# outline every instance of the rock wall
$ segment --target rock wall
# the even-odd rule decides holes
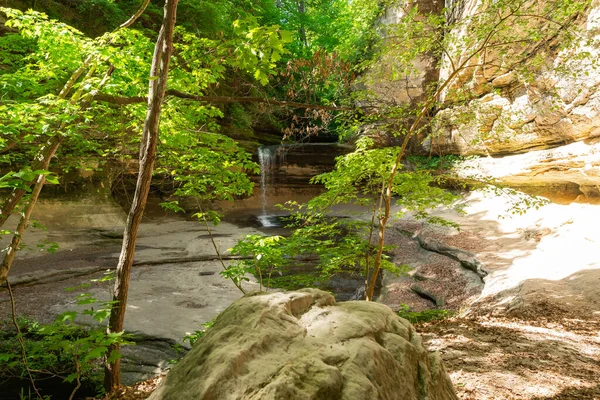
[[[331,294],[314,289],[306,289],[297,292],[248,295],[234,303],[218,317],[215,324],[182,360],[170,371],[165,380],[149,399],[333,399],[348,400],[399,399],[443,400],[457,399],[438,353],[428,353],[413,327],[382,304],[359,301],[336,304]]]
[[[420,73],[410,76],[393,77],[396,44],[392,39],[386,39],[390,49],[365,77],[375,81],[369,87],[381,100],[382,105],[414,105],[425,96],[424,88],[437,80],[438,85],[449,82],[438,98],[439,107],[432,124],[415,138],[408,151],[418,154],[488,156],[476,162],[468,161],[457,167],[462,177],[495,178],[508,185],[546,196],[554,192],[567,192],[570,200],[589,201],[600,200],[600,63],[600,0],[592,0],[589,7],[572,20],[576,39],[566,48],[560,51],[560,36],[550,34],[553,23],[543,18],[521,18],[522,25],[512,27],[498,35],[498,44],[507,39],[503,36],[522,30],[539,31],[544,40],[506,45],[504,52],[490,50],[469,58],[476,47],[471,21],[486,13],[484,8],[497,3],[478,0],[447,0],[448,18],[453,25],[450,33],[456,37],[458,45],[449,46],[439,60],[425,54],[414,62]],[[394,133],[399,131],[398,124],[410,122],[410,118],[399,121],[383,120],[364,126],[360,134],[374,137],[378,146],[397,145]],[[390,8],[382,20],[382,26],[391,26],[407,16],[399,6]],[[420,12],[440,12],[437,0],[421,0],[417,2]],[[526,2],[524,7],[535,6],[541,9],[555,0],[546,0],[539,2]],[[456,68],[465,60],[464,68]],[[515,156],[532,152],[531,156]],[[526,58],[526,63],[516,62]]]
[[[442,106],[431,129],[431,135],[422,143],[421,152],[441,154],[482,155],[501,155],[555,147],[576,141],[600,138],[600,66],[597,62],[600,52],[600,0],[593,0],[590,7],[576,21],[578,40],[568,49],[559,52],[556,36],[548,35],[549,39],[532,46],[519,44],[503,53],[496,52],[492,49],[471,58],[439,96]],[[451,32],[459,42],[448,47],[440,59],[428,54],[417,57],[413,63],[414,73],[402,74],[397,57],[401,47],[394,35],[394,24],[407,17],[406,7],[417,6],[421,17],[442,12],[443,3],[438,0],[417,0],[407,5],[390,6],[380,21],[384,49],[378,61],[362,78],[361,87],[367,89],[376,105],[395,105],[416,104],[426,96],[425,88],[436,80],[441,84],[451,76],[454,67],[460,64],[472,51],[469,40],[473,33],[469,25],[472,18],[484,11],[484,2],[476,0],[448,1],[450,22],[464,22],[453,27]],[[538,30],[544,35],[552,23],[540,18],[523,19],[528,26],[514,28]],[[524,72],[513,62],[529,52],[528,57],[543,55],[545,60],[527,59],[531,66]],[[395,126],[387,124],[388,133],[395,131]],[[380,123],[372,130],[381,135]],[[546,0],[539,7],[554,0]]]
[[[383,46],[379,60],[359,79],[359,88],[364,89],[368,92],[364,105],[374,104],[378,106],[385,105],[394,106],[408,103],[413,104],[422,100],[426,93],[427,86],[438,79],[439,70],[437,67],[438,61],[433,55],[423,54],[415,59],[412,65],[413,71],[407,74],[402,73],[397,66],[398,48],[404,45],[396,37],[393,26],[406,17],[406,10],[413,6],[417,6],[421,16],[430,13],[441,13],[444,6],[443,0],[415,0],[406,3],[402,3],[388,8],[379,20],[380,33],[383,38]]]
[[[450,106],[440,112],[431,137],[424,144],[424,149],[435,153],[471,155],[498,155],[550,148],[581,140],[600,137],[600,69],[596,62],[600,52],[600,1],[594,0],[591,6],[577,22],[579,39],[573,47],[553,54],[549,53],[543,65],[537,65],[533,76],[525,76],[517,71],[504,68],[510,61],[506,54],[502,60],[484,60],[482,54],[471,61],[473,66],[464,70],[441,95],[441,100]],[[458,18],[466,19],[480,11],[481,2],[468,0]],[[473,99],[461,105],[452,106],[452,93],[455,89],[465,92]],[[441,64],[440,81],[447,79],[453,67],[446,56]],[[542,22],[535,22],[534,28],[545,29]],[[558,44],[550,41],[547,46],[554,49]],[[463,118],[467,114],[471,114],[473,118]]]

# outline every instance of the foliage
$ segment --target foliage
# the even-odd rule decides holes
[[[215,324],[217,318],[215,318],[205,323],[201,324],[201,327],[193,332],[186,332],[186,333],[182,340],[184,343],[188,341],[192,348],[198,340],[203,337],[208,330]],[[181,355],[184,351],[184,347],[179,343],[176,343],[171,346],[176,352],[178,358],[169,360],[169,364],[173,365],[179,362]]]
[[[310,287],[316,287],[320,286],[323,282],[323,278],[318,275],[314,273],[293,273],[288,275],[280,275],[272,276],[270,280],[270,288],[276,288],[291,291],[305,288]]]
[[[137,152],[137,138],[133,133],[141,128],[145,112],[144,104],[131,104],[119,107],[100,102],[82,108],[78,105],[102,84],[102,92],[111,96],[144,96],[147,69],[153,45],[145,35],[135,29],[123,29],[92,40],[64,24],[49,20],[42,14],[30,11],[25,13],[9,9],[2,9],[9,19],[6,24],[18,29],[18,33],[0,36],[0,43],[16,50],[23,42],[13,38],[23,38],[34,51],[13,62],[14,67],[0,74],[0,112],[0,166],[16,169],[2,178],[2,187],[15,187],[18,176],[31,176],[29,162],[49,138],[59,135],[65,138],[57,156],[64,171],[95,163],[87,160],[99,159],[99,166],[113,158],[126,159]],[[223,116],[220,109],[202,102],[180,99],[170,99],[165,103],[156,171],[172,180],[177,190],[176,196],[195,196],[210,200],[232,199],[249,193],[253,186],[246,174],[257,172],[257,167],[250,158],[233,140],[219,134],[218,119]],[[275,63],[286,51],[284,47],[289,40],[278,26],[260,27],[255,19],[234,22],[230,38],[202,39],[182,28],[177,29],[171,75],[172,89],[195,95],[202,95],[223,78],[228,67],[251,73],[264,84],[273,73]],[[84,66],[85,76],[73,84],[74,92],[70,99],[62,97],[61,86],[78,66]],[[101,83],[110,65],[114,70],[107,81]],[[22,186],[26,188],[29,182],[25,179]]]
[[[249,280],[248,276],[253,275],[258,279],[261,290],[275,287],[289,289],[295,289],[313,286],[320,286],[337,274],[343,273],[352,275],[365,276],[365,272],[375,255],[373,246],[369,245],[369,224],[364,221],[347,218],[328,217],[325,213],[309,210],[307,205],[301,205],[292,201],[281,207],[292,213],[288,220],[287,227],[293,229],[292,234],[286,237],[276,236],[248,235],[242,239],[229,251],[234,254],[245,258],[228,267],[221,275],[240,283]],[[405,265],[394,265],[384,254],[382,267],[395,274],[399,275],[407,272],[409,267]],[[314,266],[314,273],[297,272],[298,267],[306,264]]]
[[[406,158],[409,165],[415,169],[419,170],[441,172],[446,172],[450,170],[458,163],[464,159],[464,157],[454,155],[450,155],[436,156],[431,156],[427,157],[423,156],[409,156]]]
[[[317,259],[316,268],[323,280],[341,272],[370,276],[375,260],[379,256],[380,267],[396,274],[406,273],[408,266],[398,266],[388,260],[384,253],[379,255],[372,243],[377,215],[377,198],[390,177],[390,171],[399,150],[392,148],[372,149],[372,139],[362,137],[357,144],[357,151],[338,157],[335,170],[316,176],[311,182],[323,184],[327,191],[303,205],[291,201],[283,208],[291,213],[288,227],[294,229],[290,237],[250,235],[241,240],[229,251],[246,258],[230,266],[220,274],[241,283],[248,280],[247,274],[254,274],[259,280],[260,287],[270,287],[273,274],[281,275],[303,257],[313,257]],[[452,222],[428,215],[427,210],[442,204],[451,205],[456,199],[455,195],[439,187],[436,178],[430,174],[419,170],[407,171],[395,175],[393,193],[396,197],[398,208],[395,214],[399,217],[410,211],[417,217],[436,224],[455,226]],[[372,208],[373,220],[328,217],[327,212],[335,205],[352,203]],[[292,277],[274,277],[275,285],[298,286],[301,279],[304,284],[309,283],[304,276]],[[316,277],[311,283],[317,283]]]
[[[161,141],[162,146],[157,162],[156,173],[165,175],[172,181],[175,189],[172,195],[182,197],[194,197],[198,199],[209,201],[216,200],[232,200],[237,197],[252,193],[253,185],[247,174],[258,174],[258,165],[252,161],[251,156],[233,140],[223,135],[216,133],[204,132],[198,133],[194,128],[195,124],[191,121],[179,117],[178,107],[167,103],[163,114],[168,118],[163,125]]]
[[[335,170],[312,179],[328,190],[304,206],[292,204],[291,237],[249,235],[230,251],[245,258],[226,268],[222,274],[241,286],[254,273],[262,287],[317,283],[303,276],[289,278],[283,274],[303,257],[316,257],[322,280],[342,271],[366,275],[371,289],[381,267],[401,274],[407,266],[396,266],[385,257],[385,227],[392,213],[401,216],[409,212],[432,223],[454,224],[428,215],[427,211],[439,205],[452,206],[455,196],[443,188],[444,176],[430,173],[432,169],[445,169],[454,161],[450,158],[404,159],[409,139],[426,134],[433,123],[448,124],[469,120],[469,116],[453,115],[447,122],[440,111],[452,104],[465,104],[474,97],[468,82],[479,75],[486,79],[499,72],[516,71],[519,81],[526,85],[547,68],[548,55],[572,44],[577,36],[572,24],[590,1],[555,0],[543,3],[514,0],[483,0],[477,13],[464,17],[457,2],[440,14],[423,14],[415,7],[406,6],[405,15],[397,25],[375,28],[388,3],[371,0],[228,1],[222,0],[211,2],[182,2],[182,24],[176,31],[169,90],[186,94],[165,99],[156,172],[173,185],[175,197],[195,197],[204,201],[231,200],[251,192],[253,185],[246,175],[257,172],[257,166],[237,143],[219,133],[223,109],[197,98],[218,93],[277,94],[287,99],[331,105],[346,101],[356,73],[362,71],[387,48],[393,47],[395,60],[391,76],[399,80],[416,75],[419,57],[430,55],[446,72],[413,105],[379,109],[362,119],[359,114],[347,114],[339,130],[381,118],[397,122],[394,135],[403,141],[402,147],[375,148],[373,139],[363,138],[357,141],[356,151],[338,158]],[[92,101],[97,93],[119,100],[145,96],[158,7],[153,4],[137,26],[89,38],[77,29],[33,11],[22,12],[6,8],[0,9],[7,17],[6,26],[17,31],[0,36],[0,164],[0,188],[29,190],[31,181],[40,174],[55,182],[56,169],[68,170],[89,164],[90,159],[126,161],[137,153],[138,136],[147,110],[143,102]],[[23,330],[33,368],[74,379],[85,377],[97,367],[97,356],[123,339],[121,335],[78,327],[72,323],[78,313],[64,313],[58,322],[45,326],[23,321]],[[107,28],[118,25],[133,1],[88,0],[78,3],[80,13],[102,13]],[[295,114],[293,130],[312,132],[333,127],[331,115],[314,112]],[[326,216],[332,206],[350,203],[368,206],[372,211],[370,220],[337,219]],[[13,338],[0,343],[0,358],[11,371],[22,375]],[[58,168],[38,168],[37,161],[51,139],[59,137]],[[90,308],[82,313],[100,321],[106,318],[109,303],[98,309]],[[516,201],[516,214],[542,203],[525,199]],[[441,309],[428,314],[404,312],[411,319],[431,319],[443,314]],[[217,213],[200,211],[198,218],[218,220]],[[97,302],[90,295],[78,297],[80,306]],[[486,114],[483,109],[464,108],[471,117]],[[246,116],[240,106],[230,106],[232,115]],[[176,198],[167,205],[181,211]],[[202,331],[196,331],[189,340],[196,341]],[[393,40],[379,41],[380,33]],[[311,119],[310,123],[298,122],[298,118]]]
[[[191,346],[195,346],[194,345],[206,332],[209,329],[215,324],[216,318],[205,323],[201,324],[201,328],[191,333],[187,333],[183,339],[184,342],[189,342]]]
[[[53,176],[50,171],[42,170],[38,170],[32,171],[28,168],[24,168],[18,172],[9,172],[0,177],[0,189],[13,188],[21,188],[29,192],[31,189],[28,183],[36,177],[40,175],[44,175],[49,183],[54,184],[58,184],[58,180],[56,176]]]
[[[321,197],[321,206],[343,202],[365,202],[366,198],[375,197],[371,224],[377,227],[378,249],[369,282],[366,298],[371,301],[377,276],[381,267],[386,228],[393,211],[393,203],[397,200],[401,207],[399,216],[410,210],[418,217],[436,223],[453,224],[448,221],[428,217],[426,210],[440,204],[450,205],[453,196],[436,186],[442,177],[434,177],[425,170],[408,170],[404,162],[411,141],[418,141],[427,134],[432,122],[444,107],[482,95],[472,91],[474,80],[489,82],[494,76],[511,71],[516,72],[522,82],[530,83],[535,75],[544,71],[544,63],[556,50],[556,39],[560,37],[560,48],[565,49],[579,37],[572,27],[576,18],[589,5],[588,1],[557,0],[543,3],[514,0],[487,0],[477,4],[477,11],[463,15],[462,2],[455,2],[442,13],[427,11],[421,12],[416,6],[407,5],[402,8],[404,14],[397,24],[386,26],[384,33],[387,38],[385,49],[390,51],[388,57],[393,56],[392,71],[385,71],[386,84],[390,85],[389,78],[406,83],[420,75],[419,69],[424,58],[436,59],[441,70],[440,79],[433,81],[423,94],[399,105],[384,106],[381,102],[375,114],[367,118],[385,121],[384,125],[395,130],[389,135],[400,137],[401,145],[392,149],[372,149],[373,142],[367,138],[358,142],[356,151],[337,163],[335,172],[316,179],[326,185],[328,193]],[[525,199],[524,206],[528,208],[536,205]],[[362,96],[361,101],[368,99],[372,94],[367,92]],[[524,208],[517,206],[516,213],[522,212]]]
[[[278,2],[276,17],[280,22],[283,28],[294,33],[296,39],[290,48],[295,58],[311,58],[316,51],[325,51],[329,53],[338,52],[344,61],[348,61],[357,64],[368,56],[369,49],[376,40],[375,22],[383,10],[383,2],[370,0],[356,0],[349,2],[342,0],[303,0],[299,1],[283,0]]]
[[[412,324],[415,324],[429,322],[443,320],[451,317],[453,313],[451,311],[444,309],[432,309],[426,310],[419,312],[415,312],[411,311],[409,306],[405,304],[401,304],[398,313],[399,316],[407,320]]]
[[[313,178],[312,183],[322,183],[328,191],[309,202],[307,206],[311,209],[326,209],[337,204],[355,203],[361,205],[372,206],[391,177],[391,171],[400,150],[399,148],[372,148],[373,140],[367,137],[362,137],[356,144],[356,151],[337,158],[335,170]],[[441,205],[450,205],[458,198],[450,192],[439,187],[437,178],[425,172],[418,170],[404,170],[394,176],[392,192],[399,207],[396,214],[399,218],[407,212],[412,212],[427,219],[427,210]]]
[[[27,373],[22,363],[19,337],[23,339],[29,367],[37,380],[55,376],[59,377],[68,382],[81,382],[85,385],[95,387],[101,392],[101,374],[103,370],[103,359],[109,346],[116,343],[129,344],[124,333],[107,333],[102,326],[86,327],[75,323],[75,319],[82,316],[87,316],[100,325],[109,315],[112,302],[99,301],[88,293],[81,293],[74,298],[77,306],[84,308],[80,311],[68,311],[59,315],[54,323],[42,324],[29,318],[19,317],[18,322],[21,335],[16,334],[9,326],[9,322],[3,322],[4,328],[0,333],[0,375],[5,376],[27,377]],[[88,288],[91,284],[83,284],[73,288],[68,288],[69,291]],[[114,359],[120,357],[119,352],[113,352],[109,358]],[[110,280],[113,276],[107,273],[100,281]]]
[[[234,247],[228,250],[233,254],[238,255],[246,258],[229,266],[224,270],[219,273],[224,277],[230,279],[239,286],[244,282],[249,281],[248,274],[254,274],[258,279],[261,292],[264,287],[269,288],[271,276],[276,270],[288,264],[289,258],[281,245],[284,238],[280,236],[273,236],[267,237],[260,235],[247,235],[244,239],[240,240]]]

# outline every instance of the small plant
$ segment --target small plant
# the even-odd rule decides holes
[[[436,321],[447,319],[453,315],[452,311],[444,309],[431,309],[419,312],[410,311],[410,307],[406,304],[401,304],[398,313],[399,316],[409,321],[410,323],[415,324]]]
[[[322,279],[318,279],[320,278],[314,274],[308,274],[298,273],[300,274],[295,274],[272,277],[271,280],[271,287],[286,290],[295,290],[308,287],[313,287],[318,286]]]
[[[242,239],[231,249],[231,253],[245,258],[225,269],[221,274],[240,285],[249,279],[250,273],[259,280],[260,290],[277,287],[288,290],[317,286],[339,274],[366,276],[375,256],[373,245],[369,245],[370,227],[368,222],[347,218],[331,217],[322,211],[321,199],[317,198],[314,202],[302,205],[292,201],[279,207],[291,213],[287,220],[287,228],[292,228],[294,232],[289,237],[273,236],[249,235]],[[382,267],[393,274],[400,275],[408,271],[408,265],[394,265],[384,253],[382,257]],[[305,263],[314,264],[314,272],[306,272]],[[302,267],[299,272],[294,272],[298,266]]]
[[[183,342],[189,342],[191,347],[202,337],[203,337],[207,330],[215,324],[216,318],[205,323],[201,324],[201,328],[192,332],[186,332],[186,334],[183,338]],[[180,343],[176,343],[171,346],[177,353],[176,359],[170,359],[168,363],[173,365],[177,363],[181,359],[184,348]]]
[[[34,400],[32,399],[39,400],[51,400],[51,397],[45,395],[40,398],[37,394],[33,393],[32,392],[30,387],[27,392],[28,393],[25,393],[25,389],[21,388],[19,395],[19,400]]]
[[[440,172],[446,171],[452,169],[458,162],[462,161],[465,157],[453,155],[450,154],[437,157],[435,156],[431,157],[419,156],[408,156],[407,161],[417,170]]]
[[[285,238],[278,236],[247,235],[244,239],[240,240],[230,251],[232,254],[236,254],[246,258],[232,265],[221,271],[221,275],[226,278],[230,279],[237,285],[241,286],[244,281],[249,281],[248,274],[254,274],[258,279],[261,291],[265,288],[269,288],[271,277],[275,270],[284,266],[289,260],[286,254],[284,247]]]
[[[215,324],[216,318],[214,319],[209,321],[205,323],[201,324],[201,328],[198,330],[196,330],[192,333],[186,333],[186,334],[183,339],[184,342],[189,342],[191,346],[195,346],[194,345],[206,332],[209,329]]]
[[[65,381],[76,385],[71,396],[82,386],[97,388],[97,392],[101,392],[101,374],[103,370],[103,359],[109,347],[116,343],[129,344],[122,332],[116,333],[106,333],[105,328],[99,326],[91,328],[79,325],[74,322],[79,315],[87,315],[100,324],[108,317],[113,302],[101,302],[86,292],[75,296],[76,305],[86,307],[81,311],[68,311],[59,315],[53,323],[41,324],[35,320],[23,317],[17,317],[18,332],[9,328],[10,322],[0,323],[0,362],[0,377],[26,377],[30,371],[34,380],[58,377]],[[21,350],[21,340],[27,355],[28,368],[24,367]],[[70,291],[90,287],[89,282],[66,290]],[[93,281],[106,281],[112,279],[112,273],[108,272],[104,277]],[[118,352],[113,351],[109,357],[108,362],[121,356]]]

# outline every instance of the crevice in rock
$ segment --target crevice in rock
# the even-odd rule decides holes
[[[424,237],[417,233],[414,237],[422,248],[429,251],[435,252],[459,262],[461,266],[474,272],[481,278],[482,282],[488,273],[483,267],[482,263],[470,252],[447,245],[434,239]]]
[[[432,302],[436,307],[442,307],[446,305],[446,303],[444,299],[440,296],[438,296],[417,285],[413,285],[410,289],[415,293],[421,297],[427,300]]]
[[[77,268],[65,270],[51,270],[43,271],[39,274],[25,274],[11,279],[11,286],[16,287],[39,285],[44,284],[64,281],[81,276],[90,275],[98,272],[115,269],[114,267],[98,266],[83,268]],[[157,260],[139,261],[133,263],[133,266],[138,267],[168,264],[180,264],[207,261],[215,261],[219,260],[216,256],[210,255],[202,256],[169,258]],[[231,256],[222,256],[222,260],[236,260],[248,258],[249,257]],[[200,275],[205,276],[214,275],[216,272],[201,272]],[[3,284],[0,288],[5,288]]]
[[[155,260],[137,261],[133,263],[133,266],[147,266],[154,265],[171,264],[186,263],[206,261],[217,261],[220,259],[214,255],[201,255],[203,256],[185,257],[178,257]],[[229,256],[226,255],[221,257],[222,260],[235,260],[248,259],[252,257],[246,257],[229,255]]]

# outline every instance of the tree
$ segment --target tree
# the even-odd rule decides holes
[[[288,21],[266,4],[234,3],[216,2],[209,5],[240,17],[234,21],[217,21],[213,29],[199,32],[173,25],[177,0],[169,0],[165,5],[162,30],[155,44],[138,29],[121,29],[91,40],[72,28],[48,19],[41,14],[3,9],[14,32],[0,37],[0,48],[6,51],[6,67],[0,75],[0,133],[0,163],[12,170],[0,179],[0,187],[13,188],[0,213],[0,226],[20,205],[23,215],[0,270],[0,283],[6,278],[38,195],[47,180],[56,181],[50,162],[60,156],[61,167],[69,168],[94,153],[104,158],[141,157],[135,197],[129,215],[113,296],[115,302],[108,332],[122,331],[136,235],[153,171],[172,181],[179,195],[231,199],[253,189],[245,173],[257,170],[247,154],[233,141],[218,133],[218,123],[223,113],[216,103],[256,103],[339,111],[335,103],[347,93],[332,87],[339,76],[349,85],[352,72],[364,69],[365,53],[356,43],[365,43],[364,48],[374,49],[372,23],[382,10],[370,0],[302,2],[302,15]],[[381,108],[359,120],[360,113],[348,113],[345,126],[376,119],[392,120],[402,144],[394,148],[376,148],[371,140],[360,139],[355,152],[339,159],[336,171],[315,178],[329,190],[311,203],[296,235],[290,239],[270,241],[266,247],[282,244],[296,254],[318,248],[328,274],[338,267],[359,264],[366,274],[366,300],[372,300],[380,269],[392,266],[385,260],[385,234],[394,201],[432,222],[443,222],[427,216],[426,211],[439,203],[449,204],[454,197],[439,187],[440,179],[426,171],[415,171],[404,165],[409,142],[428,133],[440,111],[473,97],[462,85],[478,71],[518,71],[526,82],[546,52],[557,51],[557,42],[566,47],[574,39],[572,24],[588,3],[555,0],[542,7],[533,2],[513,0],[485,0],[478,14],[456,18],[452,8],[443,15],[421,13],[415,8],[406,6],[404,19],[389,34],[397,37],[397,75],[403,77],[415,73],[415,59],[426,52],[435,57],[446,72],[413,107]],[[341,202],[369,203],[372,218],[363,225],[333,222],[324,215],[328,207]],[[300,29],[304,47],[314,45],[297,64],[285,47],[293,35],[264,21],[288,23]],[[234,98],[217,94],[217,86],[232,72],[243,74],[252,89],[244,96]],[[258,90],[272,82],[277,69],[292,64],[282,86],[295,95],[270,99]],[[107,391],[119,384],[116,346],[109,350],[106,383]],[[322,26],[340,23],[342,37],[329,36]],[[277,248],[272,259],[284,263],[291,259]],[[251,268],[267,268],[262,261],[240,267],[243,274]],[[147,81],[147,67],[152,60],[149,94],[141,83]],[[217,31],[226,24],[229,28],[222,35],[210,36]],[[335,20],[333,10],[343,10],[341,20]],[[319,53],[316,43],[322,43],[328,52]],[[369,7],[368,18],[357,18]],[[319,14],[319,5],[326,5],[327,11]],[[141,146],[136,132],[143,131]],[[291,83],[302,76],[299,87]],[[300,3],[290,2],[296,12]],[[269,88],[269,93],[278,93],[277,88]],[[336,72],[327,74],[328,66]],[[251,15],[258,9],[260,17]]]
[[[430,129],[439,111],[472,96],[465,82],[476,78],[476,72],[499,74],[514,71],[525,81],[530,80],[543,66],[543,60],[561,49],[566,49],[579,38],[575,24],[577,18],[589,5],[588,1],[553,0],[541,4],[535,1],[517,0],[487,0],[478,5],[478,11],[470,15],[462,15],[461,2],[455,2],[441,15],[422,15],[416,6],[404,8],[404,18],[394,27],[390,29],[396,40],[397,75],[401,78],[415,74],[415,60],[423,54],[433,54],[438,60],[443,72],[439,80],[432,85],[422,100],[413,107],[399,107],[386,110],[382,113],[385,118],[402,122],[394,134],[402,138],[401,144],[390,158],[390,163],[384,178],[376,208],[377,230],[377,250],[372,269],[367,277],[366,299],[372,301],[378,274],[382,265],[386,228],[391,216],[392,204],[398,185],[407,184],[413,175],[403,164],[409,143]],[[398,199],[399,205],[406,205],[401,195]]]
[[[165,0],[163,23],[156,42],[149,79],[148,108],[144,124],[140,149],[140,157],[139,170],[134,197],[128,216],[124,233],[122,248],[116,271],[113,293],[113,304],[109,321],[108,334],[122,332],[127,302],[131,266],[132,266],[138,229],[142,218],[151,183],[154,166],[156,145],[158,141],[160,116],[162,108],[163,99],[166,91],[170,59],[173,49],[173,38],[178,0]],[[105,378],[105,391],[110,392],[120,385],[120,359],[113,356],[113,352],[119,350],[119,343],[108,348]]]
[[[0,228],[13,212],[25,194],[30,191],[29,199],[13,237],[0,267],[0,284],[5,282],[21,242],[24,232],[27,227],[37,200],[43,187],[48,179],[50,163],[64,138],[64,131],[68,124],[72,122],[71,118],[64,116],[51,126],[59,132],[50,136],[40,148],[30,168],[11,176],[19,177],[20,181],[12,185],[13,189],[3,204],[0,210]],[[66,36],[66,40],[57,40],[53,45],[61,50],[58,60],[62,61],[75,55],[65,56],[67,52],[80,51],[90,44],[79,38],[78,32],[69,27],[62,24],[47,23],[44,17],[38,14],[24,15],[9,9],[2,9],[8,16],[13,18],[6,25],[21,28],[21,33],[24,37],[41,36],[45,34],[59,35]],[[91,78],[96,69],[99,60],[97,54],[91,53],[75,70],[61,89],[56,98],[56,102],[50,105],[56,107],[65,100],[81,76],[87,71],[84,80]],[[111,65],[106,71],[104,76],[93,90],[83,91],[85,86],[81,86],[73,95],[69,101],[69,105],[74,106],[69,112],[85,110],[91,103],[101,87],[105,85],[115,69]],[[27,136],[35,136],[31,131],[23,131],[21,126],[17,125],[19,129],[15,129],[9,124],[9,141],[2,153],[15,147],[22,141],[27,140]],[[143,12],[150,2],[146,0],[135,14],[116,29],[113,34],[122,29],[131,26]],[[49,77],[53,79],[56,75],[48,70],[52,69],[47,65],[32,79],[25,79],[26,83],[41,81]],[[19,109],[22,104],[17,104],[16,110],[9,110],[8,114],[9,118],[20,118],[25,110]],[[29,70],[22,71],[16,70],[15,79],[31,78]],[[33,24],[41,22],[42,28],[32,32]],[[100,46],[104,45],[106,38],[100,38]],[[47,126],[41,125],[42,130],[48,130]],[[40,124],[38,120],[36,128],[40,130]],[[52,177],[52,182],[57,183],[56,179]],[[37,90],[31,90],[36,94]],[[14,134],[13,129],[18,132]]]
[[[388,129],[392,136],[400,138],[400,146],[378,148],[369,137],[358,139],[356,151],[338,158],[335,171],[317,177],[313,180],[325,185],[327,192],[308,203],[304,221],[299,231],[305,234],[311,232],[305,228],[313,223],[317,241],[323,239],[323,229],[331,222],[315,216],[323,215],[331,205],[347,203],[370,205],[372,213],[369,228],[362,234],[368,238],[366,245],[353,246],[363,254],[354,258],[354,263],[361,266],[365,275],[365,300],[373,300],[381,268],[394,268],[384,257],[386,230],[392,215],[392,207],[395,202],[400,210],[396,215],[400,216],[409,211],[428,222],[456,226],[450,222],[429,215],[427,211],[439,205],[452,205],[456,196],[443,188],[450,181],[443,175],[435,175],[430,171],[415,168],[407,163],[406,158],[409,143],[421,140],[433,131],[437,123],[449,123],[443,111],[464,103],[475,96],[467,83],[482,73],[496,76],[513,71],[526,83],[545,67],[544,60],[580,39],[574,24],[589,3],[564,0],[547,1],[543,6],[537,2],[520,0],[489,0],[478,4],[477,13],[462,15],[461,1],[440,13],[422,13],[413,3],[400,9],[404,16],[399,23],[385,27],[386,37],[379,45],[380,52],[392,49],[395,70],[391,75],[402,81],[419,74],[417,60],[425,54],[438,60],[438,68],[442,69],[441,77],[429,86],[422,97],[409,104],[387,105],[371,101],[378,106],[364,117],[349,123],[354,132],[365,122],[380,121],[380,128]],[[455,119],[474,118],[477,110],[464,106],[462,114]],[[319,253],[319,247],[312,243],[296,251]],[[365,91],[358,95],[362,102],[373,95]],[[538,207],[543,201],[529,202],[529,207]],[[472,180],[470,184],[494,183]],[[255,253],[262,254],[258,245]]]
[[[155,159],[159,162],[159,171],[174,181],[178,194],[213,199],[231,199],[235,196],[246,194],[253,189],[246,172],[255,172],[257,167],[235,142],[217,133],[216,118],[222,116],[221,110],[207,103],[211,101],[232,102],[232,98],[204,95],[204,91],[222,78],[228,68],[236,68],[248,73],[263,85],[267,82],[289,39],[277,26],[261,27],[253,19],[236,22],[231,38],[219,40],[199,40],[195,34],[173,28],[175,3],[166,3],[165,23],[156,46],[148,98],[141,95],[139,86],[148,60],[146,56],[150,43],[139,31],[126,29],[142,11],[116,31],[92,41],[66,25],[49,20],[42,14],[2,9],[9,17],[8,25],[15,28],[15,33],[0,39],[0,43],[14,50],[22,47],[21,38],[33,49],[26,57],[16,57],[11,69],[0,76],[6,92],[0,105],[3,111],[0,153],[3,163],[22,169],[7,173],[0,181],[0,187],[13,188],[2,211],[2,217],[9,216],[23,198],[28,201],[1,270],[1,276],[6,279],[37,198],[46,180],[57,181],[49,169],[51,160],[57,155],[61,157],[61,167],[69,169],[71,157],[77,166],[91,153],[126,158],[135,142],[134,135],[141,121],[141,102],[148,102],[140,154],[140,172],[134,202],[129,217],[115,285],[115,301],[108,334],[115,335],[122,329],[129,276],[137,229],[141,218]],[[112,367],[107,370],[107,390],[119,384],[117,346],[111,346],[107,356]],[[272,103],[288,106],[303,106],[297,103],[252,97],[240,101]],[[162,151],[155,152],[161,108],[166,116],[161,125]],[[171,88],[167,91],[168,60],[173,51]],[[32,153],[45,164],[28,164],[26,158]],[[97,125],[106,134],[114,135],[107,140],[95,132]],[[57,96],[47,95],[52,90],[59,92]],[[172,97],[165,102],[165,93]]]

